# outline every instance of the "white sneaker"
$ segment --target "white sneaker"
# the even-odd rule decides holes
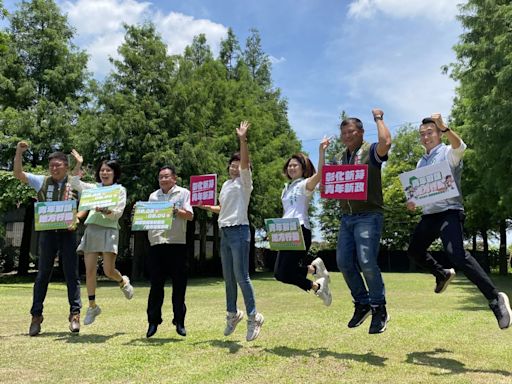
[[[133,286],[130,283],[130,279],[126,276],[122,276],[124,281],[124,285],[120,287],[124,295],[127,299],[132,299],[134,292]]]
[[[226,325],[226,327],[224,331],[224,336],[228,336],[232,334],[234,331],[238,323],[243,319],[244,315],[245,314],[241,311],[239,310],[238,309],[236,313],[232,313],[228,312],[226,319],[227,320]]]
[[[490,308],[494,313],[498,322],[500,329],[505,329],[509,328],[512,322],[512,312],[508,296],[503,292],[499,292],[496,299],[489,303]]]
[[[330,278],[328,270],[326,268],[322,259],[317,257],[317,258],[310,264],[316,268],[316,272],[312,275],[317,279],[322,278],[322,277],[327,279],[329,283],[330,282]]]
[[[332,298],[327,279],[322,277],[316,280],[316,283],[320,285],[320,287],[315,293],[316,296],[323,300],[324,305],[329,306],[330,306],[332,302]]]
[[[101,309],[98,305],[95,307],[89,307],[87,310],[86,315],[84,321],[84,325],[88,325],[93,323],[94,322],[96,317],[101,314]]]
[[[258,313],[254,316],[250,316],[248,320],[247,323],[248,328],[247,329],[247,334],[246,339],[247,341],[251,341],[257,338],[260,332],[262,326],[264,322],[264,318],[262,314]]]

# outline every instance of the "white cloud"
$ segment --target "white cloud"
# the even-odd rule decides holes
[[[216,55],[219,51],[221,39],[227,34],[227,27],[206,19],[195,19],[194,17],[175,12],[165,14],[153,8],[150,2],[131,0],[80,0],[76,1],[67,1],[62,4],[63,11],[67,13],[69,22],[77,31],[77,42],[89,55],[89,69],[98,79],[104,76],[112,69],[108,57],[118,58],[117,48],[122,44],[125,32],[123,24],[141,24],[147,20],[151,21],[155,24],[157,32],[161,35],[171,54],[179,54],[183,52],[184,48],[192,42],[194,36],[202,33],[206,35],[208,43]]]
[[[436,21],[450,21],[454,19],[458,12],[457,4],[462,3],[463,0],[394,0],[353,0],[349,5],[348,16],[359,19],[371,18],[379,13],[383,13],[387,16],[394,18],[408,18],[419,17]]]
[[[285,59],[282,55],[280,58],[278,58],[274,56],[270,55],[269,57],[270,63],[274,65],[282,63],[286,61],[286,57]]]
[[[157,12],[153,19],[157,29],[167,43],[170,53],[175,54],[183,53],[184,48],[192,42],[194,36],[201,34],[205,34],[208,42],[214,53],[217,54],[220,49],[220,42],[227,34],[228,28],[222,25],[206,19],[195,19],[190,16],[175,12],[164,14]]]

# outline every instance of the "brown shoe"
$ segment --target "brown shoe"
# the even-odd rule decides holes
[[[69,319],[70,324],[69,327],[70,331],[74,333],[78,333],[80,330],[80,314],[78,313],[74,314],[70,314]]]
[[[38,315],[33,315],[29,329],[29,334],[30,336],[34,336],[38,335],[41,331],[41,324],[43,321],[43,317],[42,315],[36,316]]]

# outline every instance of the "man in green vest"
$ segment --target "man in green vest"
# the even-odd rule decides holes
[[[369,333],[375,334],[384,332],[389,319],[386,309],[384,282],[377,261],[383,222],[383,204],[381,174],[382,163],[387,160],[387,155],[391,145],[391,135],[383,119],[383,110],[373,108],[372,113],[377,126],[378,142],[371,144],[363,140],[364,130],[361,120],[357,118],[347,118],[341,124],[341,139],[345,148],[339,155],[337,159],[339,164],[364,164],[368,165],[367,182],[367,200],[341,200],[342,211],[340,228],[337,246],[337,263],[351,292],[355,307],[354,314],[347,327],[353,328],[362,324],[371,313],[372,317]]]
[[[58,252],[62,265],[67,285],[68,300],[70,305],[69,324],[70,331],[75,333],[80,331],[80,311],[81,307],[80,288],[78,269],[78,257],[76,251],[77,244],[75,230],[50,230],[41,232],[39,238],[40,249],[37,275],[33,290],[33,304],[30,312],[32,316],[29,332],[29,336],[35,336],[40,333],[43,320],[43,303],[47,292],[48,286],[53,269],[54,260]],[[67,156],[61,152],[52,153],[49,157],[49,168],[50,176],[37,175],[23,172],[22,159],[23,153],[28,150],[28,144],[22,141],[17,144],[13,170],[14,176],[24,183],[29,185],[37,191],[38,201],[62,201],[76,198],[67,180],[68,166]]]

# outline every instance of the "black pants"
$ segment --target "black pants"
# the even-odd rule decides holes
[[[463,244],[463,232],[464,212],[457,210],[448,210],[443,212],[427,215],[423,215],[412,236],[412,239],[408,249],[408,254],[418,264],[428,269],[437,278],[445,278],[443,267],[427,250],[434,240],[440,237],[442,241],[444,249],[450,261],[457,269],[462,271],[471,282],[475,284],[488,300],[492,300],[497,297],[498,291],[494,284],[486,273],[471,254],[464,249]]]
[[[147,314],[149,323],[162,324],[162,307],[164,299],[164,287],[167,275],[170,275],[172,282],[172,300],[174,317],[174,321],[179,324],[184,325],[185,316],[186,312],[185,297],[187,283],[186,252],[186,244],[161,244],[150,247],[149,260],[148,266],[151,286],[148,301]]]
[[[278,254],[275,265],[274,276],[278,281],[289,284],[295,285],[306,291],[310,290],[312,287],[312,281],[306,278],[308,271],[307,266],[301,265],[301,262],[305,260],[309,249],[311,245],[311,231],[303,226],[301,226],[302,231],[306,248],[306,251],[279,251]]]
[[[33,303],[30,311],[32,315],[42,315],[43,311],[43,305],[53,270],[54,260],[58,253],[67,285],[67,292],[70,309],[70,313],[80,313],[81,306],[80,287],[78,268],[78,256],[76,252],[77,243],[75,232],[66,230],[56,230],[54,231],[41,231],[39,240],[40,250],[38,265],[38,271],[33,290]]]

